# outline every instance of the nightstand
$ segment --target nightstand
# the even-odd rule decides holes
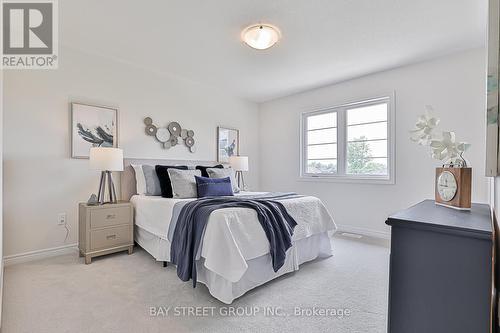
[[[91,258],[116,252],[127,250],[130,255],[133,250],[133,207],[131,203],[127,202],[120,202],[116,204],[108,204],[92,206],[82,203],[79,204],[79,248],[80,256],[84,256],[86,265],[91,263]]]

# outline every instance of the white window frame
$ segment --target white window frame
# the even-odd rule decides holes
[[[395,109],[394,104],[395,94],[393,92],[389,94],[383,94],[370,98],[358,99],[335,106],[323,108],[311,111],[301,113],[300,126],[301,145],[300,150],[300,174],[299,181],[328,182],[364,183],[373,184],[395,184]],[[347,153],[347,109],[351,109],[355,107],[379,104],[386,100],[388,107],[387,130],[387,159],[388,175],[366,175],[346,174],[345,170],[347,161],[346,157]],[[329,113],[337,111],[337,173],[333,174],[323,173],[324,174],[312,173],[307,173],[307,125],[306,121],[309,116]]]

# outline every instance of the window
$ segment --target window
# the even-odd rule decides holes
[[[304,113],[302,119],[302,154],[301,177],[305,179],[325,179],[392,183],[394,171],[393,160],[393,130],[392,99],[388,96],[347,104],[318,111]]]

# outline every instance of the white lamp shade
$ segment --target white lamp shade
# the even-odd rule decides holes
[[[123,150],[118,148],[98,147],[92,147],[90,150],[90,158],[89,162],[90,166],[90,169],[104,171],[123,171]]]
[[[246,156],[233,156],[229,157],[229,163],[234,170],[239,171],[247,171],[249,170],[248,161],[248,157]]]

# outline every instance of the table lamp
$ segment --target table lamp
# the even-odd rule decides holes
[[[98,147],[92,147],[90,150],[90,157],[89,159],[90,169],[101,171],[101,175],[98,196],[98,202],[103,205],[105,202],[106,180],[108,184],[109,197],[110,203],[117,203],[117,198],[112,176],[112,171],[123,171],[123,150],[118,148]]]
[[[229,163],[234,170],[236,171],[236,175],[238,182],[238,187],[239,187],[244,190],[245,186],[245,185],[243,177],[243,171],[247,171],[249,170],[248,165],[248,157],[246,156],[232,156],[230,157],[229,158]]]

